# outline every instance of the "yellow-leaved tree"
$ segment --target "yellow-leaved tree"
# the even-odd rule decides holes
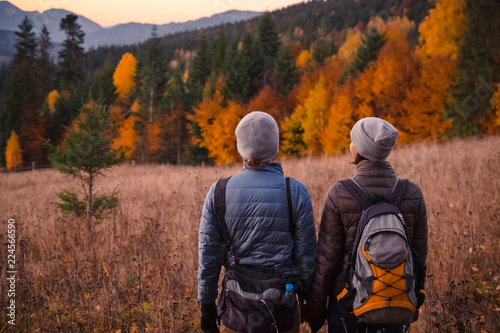
[[[348,147],[350,142],[349,136],[351,128],[354,124],[354,110],[352,104],[353,103],[351,94],[352,88],[352,82],[349,83],[341,87],[336,93],[329,111],[328,124],[321,138],[324,152],[328,154],[333,154],[342,151]]]
[[[359,46],[362,42],[361,34],[353,29],[348,29],[346,39],[344,43],[340,48],[337,54],[338,60],[345,62],[351,61],[354,57]]]
[[[498,84],[497,89],[490,102],[491,104],[492,109],[496,114],[496,119],[494,125],[496,127],[500,127],[500,84],[499,86]]]
[[[321,143],[320,139],[323,134],[325,129],[330,106],[331,105],[332,93],[328,88],[323,78],[322,78],[310,92],[309,96],[306,99],[303,104],[297,106],[296,112],[305,114],[303,122],[304,136],[303,134],[304,142],[309,146],[309,150],[314,154],[317,154],[321,152]]]
[[[9,139],[7,142],[6,151],[5,149],[6,164],[7,168],[11,170],[21,166],[22,164],[22,151],[19,144],[19,137],[13,130]]]
[[[465,12],[466,4],[466,0],[437,0],[435,8],[430,10],[429,14],[419,27],[419,31],[420,35],[419,40],[421,46],[419,50],[419,55],[423,62],[429,61],[433,57],[441,55],[450,55],[454,61],[458,56],[459,49],[463,41],[464,31],[467,19]]]
[[[55,105],[56,101],[60,98],[60,96],[57,90],[52,90],[48,95],[47,99],[49,108],[49,111],[52,115],[55,111]]]
[[[132,114],[128,118],[124,119],[120,119],[118,122],[118,134],[114,140],[113,139],[112,148],[117,150],[121,149],[124,153],[125,157],[128,159],[132,158],[135,151],[138,140],[138,136],[135,127],[135,122],[141,120],[137,114],[140,109],[140,104],[135,100],[131,108]]]
[[[306,69],[314,65],[314,61],[312,57],[312,53],[310,51],[306,50],[302,50],[299,55],[296,61],[296,67],[300,69]]]
[[[119,99],[123,99],[130,91],[135,85],[134,77],[135,75],[137,62],[135,58],[132,54],[127,52],[122,57],[113,75],[113,83],[116,88],[116,90]]]

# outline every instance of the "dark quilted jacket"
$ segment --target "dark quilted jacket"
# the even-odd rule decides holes
[[[290,231],[285,181],[281,164],[277,163],[267,163],[264,169],[250,169],[245,167],[240,173],[230,178],[226,188],[226,221],[230,238],[229,244],[232,252],[240,259],[240,264],[272,268],[285,275],[295,275],[300,277],[304,288],[308,288],[312,281],[316,262],[316,233],[312,205],[309,191],[302,183],[292,178],[290,180],[291,193],[295,227],[293,238]],[[221,266],[219,262],[219,251],[222,241],[214,206],[214,184],[207,194],[200,223],[199,238],[198,300],[202,303],[213,303],[217,297],[217,287]],[[235,261],[229,255],[227,261],[230,265]]]
[[[361,214],[361,210],[353,199],[341,185],[338,183],[331,187],[327,195],[322,216],[318,242],[318,265],[314,280],[308,295],[308,317],[317,317],[326,304],[328,296],[333,297],[333,288],[337,274],[346,254],[352,250],[354,240],[356,235],[358,222]],[[426,258],[428,249],[427,240],[427,223],[426,208],[423,195],[418,185],[410,182],[407,192],[401,204],[400,209],[408,229],[412,247],[417,255],[417,261],[422,277],[425,277],[426,265]],[[368,194],[373,194],[387,197],[391,192],[396,180],[396,175],[389,162],[364,160],[358,164],[356,174],[354,178]]]

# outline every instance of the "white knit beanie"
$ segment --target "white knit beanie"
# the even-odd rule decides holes
[[[266,163],[277,156],[279,148],[279,131],[278,126],[274,118],[270,115],[264,112],[254,111],[245,116],[239,123],[235,131],[237,139],[237,150],[244,160],[252,159]]]
[[[354,125],[351,131],[351,139],[358,153],[362,156],[370,160],[380,161],[385,160],[392,150],[396,143],[399,133],[395,127],[386,121],[382,119],[374,117],[368,117],[360,120]]]

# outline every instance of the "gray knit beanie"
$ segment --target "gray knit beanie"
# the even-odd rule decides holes
[[[278,126],[274,118],[270,115],[264,112],[254,111],[245,116],[239,123],[235,131],[237,139],[237,150],[244,160],[252,159],[266,163],[277,156],[279,147],[279,131]]]
[[[380,161],[386,159],[395,145],[399,134],[398,130],[393,125],[382,119],[374,117],[368,117],[360,120],[353,126],[350,136],[353,143],[358,153],[362,156],[370,160]]]

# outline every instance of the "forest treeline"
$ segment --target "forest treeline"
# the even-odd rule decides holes
[[[350,127],[360,118],[370,116],[381,117],[393,123],[400,131],[400,143],[422,140],[439,140],[451,137],[492,133],[500,130],[500,6],[496,0],[368,1],[337,0],[333,1],[312,1],[288,7],[245,22],[161,37],[153,29],[151,38],[143,44],[120,47],[104,47],[86,52],[82,47],[85,36],[74,15],[69,15],[59,23],[67,37],[57,63],[49,58],[50,36],[45,28],[38,37],[32,32],[33,24],[26,18],[17,31],[16,53],[11,64],[0,70],[0,164],[10,168],[47,162],[46,139],[56,146],[62,144],[81,108],[92,100],[110,108],[110,116],[116,125],[108,134],[113,137],[113,148],[123,150],[128,159],[141,163],[191,164],[210,161],[223,165],[238,160],[234,132],[237,123],[247,113],[256,110],[266,111],[275,117],[280,125],[282,153],[295,156],[333,154],[348,148]]]

